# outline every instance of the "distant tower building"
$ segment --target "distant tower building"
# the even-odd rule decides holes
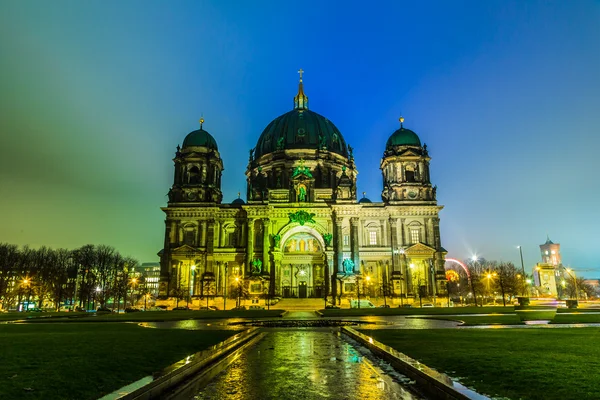
[[[551,296],[560,296],[560,288],[558,283],[564,283],[560,250],[560,244],[554,243],[547,237],[546,242],[540,246],[541,255],[542,259],[542,263],[538,263],[534,269],[533,274],[535,285],[540,295]]]
[[[560,249],[560,244],[554,243],[550,240],[547,235],[547,239],[545,243],[539,246],[541,251],[542,263],[550,264],[556,267],[562,264],[561,260]]]

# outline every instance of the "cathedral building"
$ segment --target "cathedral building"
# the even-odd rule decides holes
[[[387,140],[380,166],[383,177],[382,202],[372,202],[365,197],[358,199],[356,185],[358,172],[354,160],[353,150],[331,120],[309,109],[301,77],[293,109],[270,122],[258,138],[255,148],[250,150],[246,176],[247,183],[246,202],[239,198],[224,204],[221,188],[221,178],[224,165],[215,138],[204,129],[202,119],[199,129],[188,134],[175,154],[173,185],[169,191],[167,207],[162,208],[166,215],[164,247],[159,253],[161,261],[160,295],[162,299],[192,296],[203,297],[263,297],[328,298],[331,302],[358,296],[434,297],[445,290],[444,259],[446,252],[440,243],[439,213],[442,208],[436,202],[436,187],[431,185],[427,147],[414,132],[404,127],[402,117],[399,128]]]

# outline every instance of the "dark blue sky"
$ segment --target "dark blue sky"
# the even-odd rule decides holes
[[[333,121],[354,149],[359,173],[358,188],[374,201],[380,201],[381,184],[380,159],[388,136],[398,127],[398,116],[405,116],[405,126],[417,132],[430,149],[432,182],[438,186],[443,244],[453,258],[466,258],[475,253],[482,257],[519,263],[517,245],[522,245],[527,269],[540,260],[538,247],[548,235],[562,246],[563,262],[591,277],[600,277],[600,264],[596,257],[600,159],[596,153],[600,145],[600,2],[590,1],[342,2],[222,1],[113,1],[4,2],[0,4],[0,204],[2,211],[0,242],[73,248],[87,243],[107,243],[143,261],[153,261],[162,244],[165,196],[172,182],[174,149],[204,114],[206,128],[218,142],[225,165],[223,185],[226,202],[245,192],[245,171],[248,153],[264,128],[274,118],[292,108],[299,68],[303,68],[310,108]]]

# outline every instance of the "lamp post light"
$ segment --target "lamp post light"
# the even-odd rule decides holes
[[[31,294],[31,279],[27,278],[24,278],[22,283],[28,287],[27,306],[25,311],[27,311],[28,308],[29,310],[29,306]]]
[[[99,285],[97,288],[96,286],[94,297],[94,302],[93,300],[94,310],[95,308],[95,301],[96,299],[99,295],[102,290],[102,289]]]
[[[523,296],[526,296],[527,294],[525,284],[526,275],[525,272],[523,259],[522,248],[520,245],[516,247],[518,247],[520,255],[520,259],[522,268],[523,280]]]
[[[134,277],[134,278],[131,279],[132,289],[132,298],[131,302],[132,308],[135,304],[135,287],[137,283],[138,279]],[[125,306],[126,308],[126,303]]]
[[[474,299],[475,305],[477,308],[477,299],[475,291],[474,286],[473,280],[471,278],[469,273],[468,279]],[[477,255],[473,255],[471,258],[473,264],[478,263],[479,263]],[[482,302],[481,306],[483,306],[483,300],[482,298]]]

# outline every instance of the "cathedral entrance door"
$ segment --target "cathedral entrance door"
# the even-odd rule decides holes
[[[298,297],[301,298],[307,298],[307,283],[305,282],[299,282],[298,291]]]

